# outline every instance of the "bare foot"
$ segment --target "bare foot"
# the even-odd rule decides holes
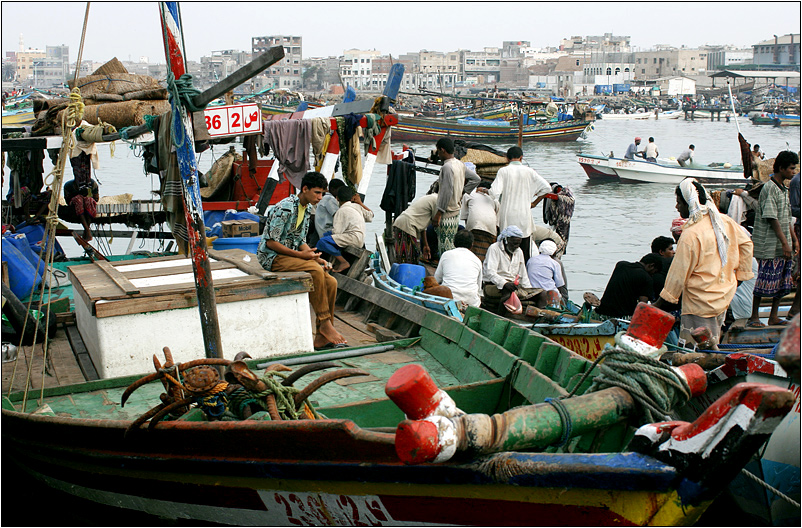
[[[332,272],[335,272],[340,273],[349,268],[350,264],[346,261],[344,263],[340,263],[338,262],[336,266],[332,269]]]
[[[347,344],[346,340],[334,327],[331,319],[327,319],[320,322],[319,334],[324,336],[329,342],[336,344]]]
[[[83,235],[82,238],[87,242],[92,240],[93,238],[91,231],[85,230]]]

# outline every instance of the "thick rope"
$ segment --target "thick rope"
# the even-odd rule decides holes
[[[797,508],[801,508],[800,503],[795,501],[789,497],[767,483],[744,468],[742,468],[740,472],[777,496],[791,504]]]
[[[56,229],[59,223],[59,218],[57,212],[62,189],[62,178],[69,152],[74,148],[75,142],[74,129],[82,121],[84,106],[79,88],[73,88],[69,95],[69,101],[67,111],[63,113],[61,126],[62,134],[62,144],[57,162],[51,171],[44,179],[45,184],[51,188],[51,197],[46,222],[45,236],[46,244],[40,255],[40,260],[44,258],[46,269],[51,269],[52,265]],[[51,311],[47,310],[45,320],[45,335],[42,343],[43,361],[40,401],[44,401],[45,375],[49,369],[48,349],[49,339],[49,326]],[[31,387],[31,380],[33,360],[28,366],[23,395],[22,407],[23,413],[26,407],[28,392]],[[39,311],[41,311],[45,296],[45,288],[48,288],[48,299],[52,298],[52,282],[43,280],[40,285]],[[20,338],[20,350],[24,350],[22,343],[28,321],[26,316]],[[16,373],[17,364],[16,359],[9,387],[10,396]],[[33,301],[33,286],[27,308],[30,312]],[[35,342],[32,346],[32,351],[36,349]],[[84,36],[86,25],[86,19],[84,25]]]
[[[177,81],[172,72],[168,72],[166,82],[170,100],[175,102],[176,110],[182,105],[190,112],[196,112],[203,111],[207,105],[200,106],[196,106],[192,99],[201,92],[192,85],[192,75],[184,73]],[[175,111],[172,117],[173,139],[173,143],[177,148],[183,146],[187,140],[187,136],[181,118],[181,112]]]
[[[671,366],[643,355],[627,346],[620,338],[623,332],[616,335],[616,346],[607,345],[566,398],[572,397],[598,364],[599,373],[586,393],[594,392],[612,386],[619,387],[627,391],[639,403],[645,420],[652,423],[671,419],[668,414],[673,407],[684,404],[691,398],[690,389],[686,381],[673,370]]]
[[[231,409],[238,417],[242,417],[245,406],[249,404],[254,404],[258,406],[263,410],[267,410],[266,399],[268,395],[275,395],[276,402],[279,413],[283,420],[295,420],[299,419],[299,414],[295,406],[294,395],[301,391],[295,387],[282,385],[279,379],[273,377],[286,378],[286,374],[274,371],[267,374],[260,379],[269,387],[262,392],[251,392],[244,388],[236,390],[231,396]]]

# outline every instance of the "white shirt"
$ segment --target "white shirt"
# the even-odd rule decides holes
[[[551,186],[534,169],[524,166],[519,161],[514,161],[499,170],[491,186],[490,192],[500,203],[497,226],[502,230],[511,225],[517,226],[523,233],[523,238],[529,237],[535,227],[531,212],[531,203],[536,198],[552,191]]]
[[[360,248],[364,245],[364,240],[366,228],[365,222],[371,222],[373,218],[373,212],[366,209],[359,205],[352,202],[345,202],[334,215],[332,231],[332,238],[337,245],[342,248],[348,246],[352,246]]]
[[[499,208],[499,201],[490,195],[475,190],[469,194],[464,196],[461,209],[460,220],[465,221],[465,226],[469,231],[476,229],[495,235],[497,223],[497,215]]]
[[[393,226],[417,238],[420,231],[425,230],[437,212],[437,207],[438,193],[433,193],[414,200],[407,209],[400,214],[393,224]]]
[[[654,142],[650,142],[646,145],[645,152],[645,157],[647,158],[651,157],[656,159],[658,156],[658,150],[656,145]]]
[[[560,264],[549,255],[539,254],[530,258],[526,266],[529,279],[532,287],[539,288],[550,291],[556,291],[561,287],[565,285]]]
[[[483,264],[483,273],[484,281],[492,282],[500,291],[507,282],[514,282],[516,276],[520,276],[519,285],[526,288],[530,288],[531,286],[524,261],[523,252],[518,247],[511,258],[502,246],[503,242],[497,242],[489,246]]]
[[[442,285],[450,288],[454,299],[476,307],[480,306],[480,294],[482,286],[482,262],[468,249],[459,247],[448,251],[442,255],[435,273],[435,279]]]

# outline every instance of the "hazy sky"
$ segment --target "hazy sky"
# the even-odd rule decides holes
[[[404,2],[181,2],[187,56],[194,61],[213,50],[236,49],[251,51],[251,37],[278,34],[303,36],[303,57],[341,55],[346,48],[374,49],[395,55],[417,50],[453,51],[461,48],[477,51],[485,47],[501,46],[503,40],[527,40],[535,47],[558,46],[561,39],[576,35],[630,35],[632,47],[647,49],[656,44],[693,47],[705,44],[733,44],[743,48],[778,35],[800,32],[800,2]],[[103,62],[115,56],[124,60],[148,56],[150,63],[165,61],[156,2],[91,2],[83,59]],[[2,52],[18,50],[20,32],[26,49],[63,44],[69,45],[71,62],[77,58],[86,3],[78,2],[2,2]]]

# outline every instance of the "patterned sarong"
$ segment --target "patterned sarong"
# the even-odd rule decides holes
[[[772,259],[758,259],[758,275],[755,283],[754,292],[754,296],[759,297],[783,297],[794,290],[792,278],[793,264],[793,260],[780,257]]]
[[[487,251],[490,245],[496,242],[496,236],[482,230],[475,229],[471,230],[474,240],[471,251],[483,262]]]
[[[420,256],[420,247],[418,239],[406,232],[395,227],[393,227],[395,258],[396,263],[418,264]]]
[[[459,215],[453,215],[455,216],[441,218],[439,225],[435,227],[435,231],[438,237],[438,256],[442,256],[447,251],[455,248],[454,243],[454,237],[458,230],[459,226]]]

